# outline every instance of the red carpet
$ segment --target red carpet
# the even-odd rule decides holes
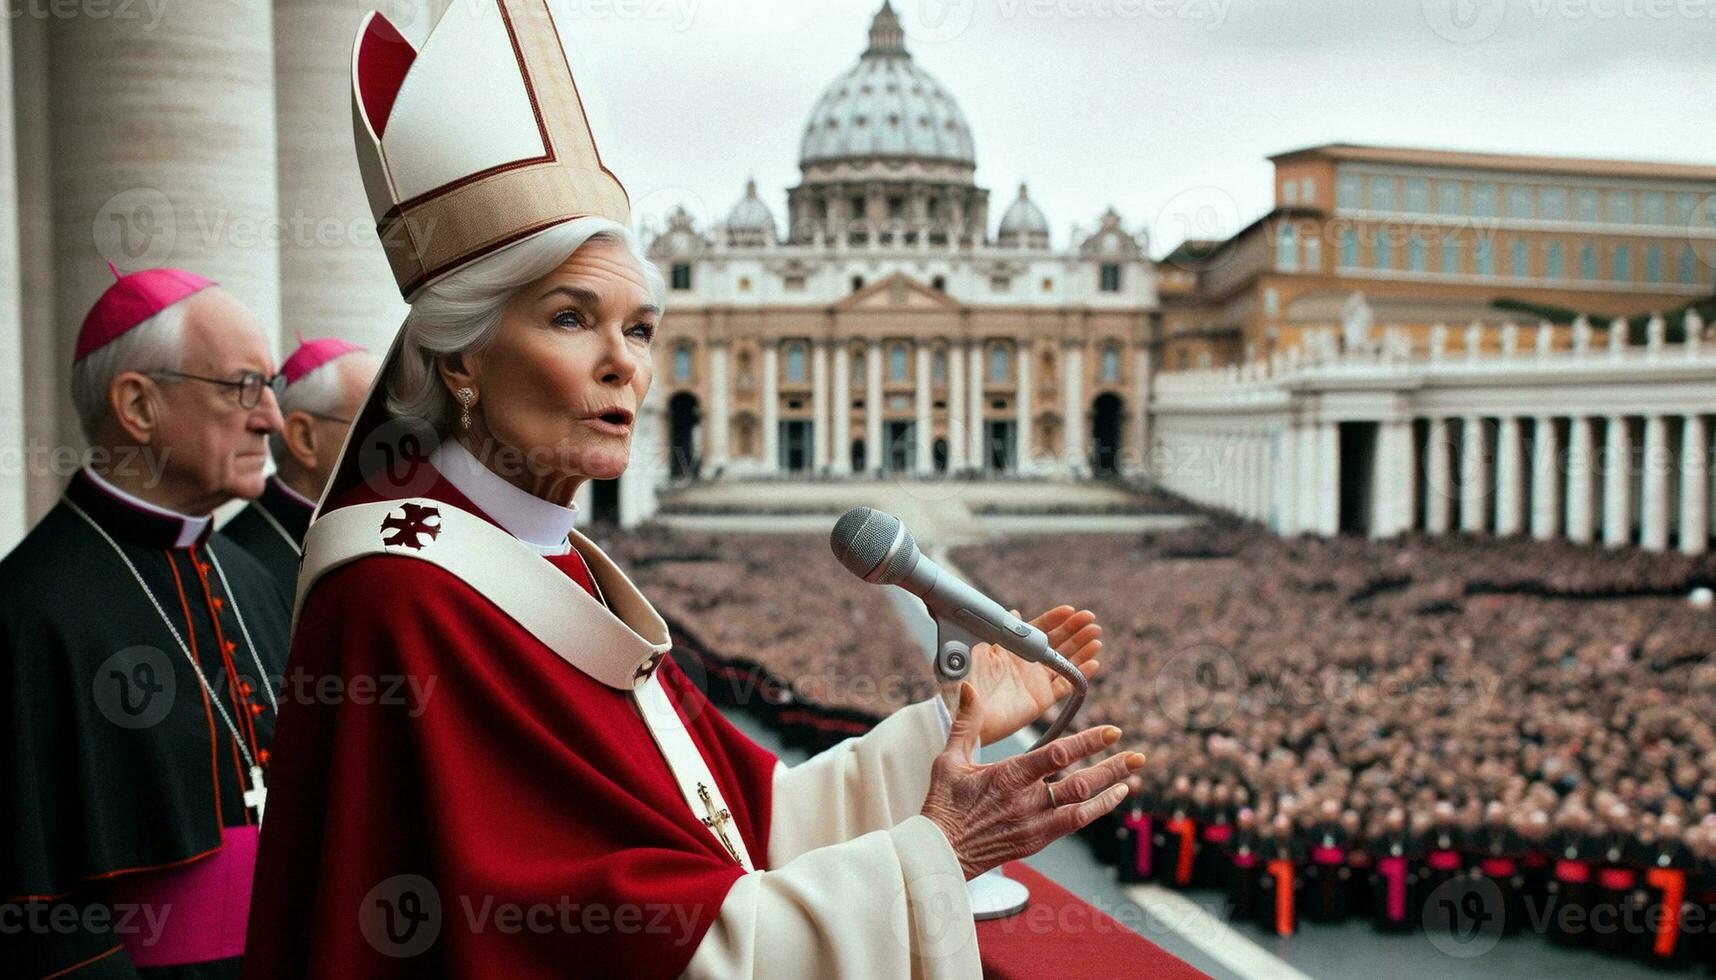
[[[1030,887],[1031,903],[1018,916],[976,923],[984,975],[992,980],[1075,977],[1081,980],[1156,978],[1167,980],[1205,977],[1200,973],[1021,862],[1006,865],[1006,875]]]

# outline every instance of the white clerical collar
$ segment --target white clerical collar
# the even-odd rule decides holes
[[[118,487],[91,467],[85,465],[84,470],[96,485],[105,492],[128,505],[163,518],[177,521],[179,525],[175,547],[184,548],[196,542],[201,536],[212,520],[212,515],[197,517],[187,515],[157,505],[136,496]]]
[[[544,555],[562,555],[572,550],[568,536],[576,521],[577,509],[575,504],[563,506],[536,496],[514,485],[492,471],[467,450],[457,439],[448,439],[440,444],[431,458],[431,465],[484,513],[518,539]]]

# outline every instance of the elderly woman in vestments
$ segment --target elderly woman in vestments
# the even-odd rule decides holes
[[[624,188],[602,164],[545,0],[456,0],[420,52],[377,13],[362,21],[353,56],[353,108],[360,163],[387,254],[411,310],[353,429],[306,540],[248,938],[246,976],[976,977],[981,969],[965,881],[1040,848],[1114,808],[1143,757],[1118,754],[1047,787],[1043,778],[1114,743],[1120,732],[1105,725],[993,766],[974,763],[972,750],[1022,728],[1067,692],[1046,670],[981,645],[953,718],[940,697],[903,709],[871,731],[790,769],[729,725],[673,662],[665,623],[622,570],[574,526],[573,492],[586,480],[617,478],[627,466],[635,420],[648,393],[664,304],[661,276],[635,247]],[[1100,630],[1091,613],[1061,605],[1034,620],[1066,657],[1094,675]]]

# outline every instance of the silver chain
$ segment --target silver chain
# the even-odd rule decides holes
[[[79,506],[68,498],[63,502],[102,537],[122,560],[178,644],[208,698],[232,734],[235,743],[249,770],[257,770],[259,766],[251,754],[231,717],[191,653],[188,645],[154,595],[133,563],[111,536]],[[250,652],[259,672],[259,682],[267,692],[271,705],[275,699],[255,648],[252,644]],[[247,643],[251,641],[241,613],[222,572],[220,576]],[[218,558],[215,563],[219,572]],[[209,553],[214,558],[212,548]]]
[[[292,550],[297,555],[302,556],[302,548],[298,543],[275,517],[258,501],[251,504],[281,538]]]

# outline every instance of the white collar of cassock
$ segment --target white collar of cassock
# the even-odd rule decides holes
[[[112,483],[91,467],[85,465],[84,470],[102,490],[129,505],[153,514],[179,522],[179,529],[175,547],[184,548],[196,542],[212,519],[212,515],[197,517],[183,514],[157,505],[131,494]]]
[[[480,510],[516,538],[543,555],[563,555],[572,550],[568,535],[576,523],[577,509],[575,504],[563,506],[536,496],[514,485],[492,471],[467,450],[456,438],[450,438],[440,444],[431,457],[431,465]]]

